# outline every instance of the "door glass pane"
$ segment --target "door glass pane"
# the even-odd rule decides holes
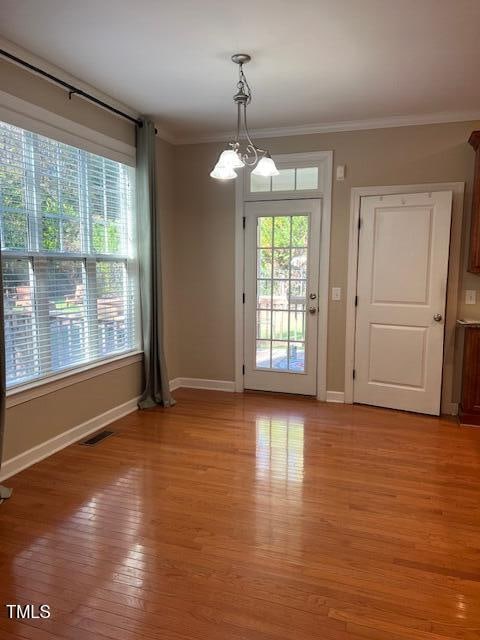
[[[300,303],[304,304],[305,299],[306,295],[306,280],[295,280],[291,279],[290,282],[290,287],[289,298],[290,304]]]
[[[272,335],[273,339],[288,340],[288,327],[289,315],[288,311],[280,311],[276,310],[272,312]]]
[[[256,349],[256,368],[299,373],[305,373],[306,311],[306,286],[307,280],[309,219],[308,215],[262,217],[258,218],[257,249]]]
[[[273,217],[262,217],[258,219],[258,223],[257,227],[258,231],[258,247],[273,247]]]
[[[308,243],[308,216],[302,215],[292,217],[292,247],[306,247]]]
[[[271,279],[272,275],[272,249],[259,249],[258,252],[257,271],[258,277],[267,279]]]
[[[274,247],[290,247],[291,243],[291,216],[276,216],[274,219]]]
[[[291,278],[296,279],[306,279],[307,271],[307,248],[303,249],[292,249],[291,266]]]
[[[274,252],[273,277],[279,279],[288,279],[290,275],[290,249],[275,249]]]
[[[274,309],[288,309],[288,300],[289,280],[273,280],[273,289],[272,304]]]
[[[309,167],[307,168],[297,168],[296,173],[296,189],[299,190],[318,189],[318,167]]]
[[[272,369],[283,370],[288,370],[288,341],[273,341],[272,344]]]
[[[305,342],[289,342],[289,370],[293,372],[303,372],[305,368]]]
[[[262,340],[256,340],[256,367],[270,369],[271,367],[271,341]]]
[[[258,279],[257,282],[257,309],[271,309],[272,284],[272,280],[262,280]]]
[[[279,171],[279,175],[273,176],[272,179],[272,191],[291,191],[295,189],[295,169],[284,169]]]
[[[272,315],[271,311],[259,310],[257,313],[257,337],[264,339],[271,339],[271,333]]]
[[[305,341],[305,310],[303,306],[298,309],[290,312],[289,323],[289,339],[297,341]]]

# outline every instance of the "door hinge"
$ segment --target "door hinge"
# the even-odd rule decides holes
[[[353,379],[355,379],[356,375],[356,371],[357,370],[353,369],[353,377],[352,375]]]
[[[362,220],[359,216],[358,223],[358,228],[360,231],[362,224]]]
[[[245,365],[242,365],[242,375],[245,375]]]
[[[243,219],[243,223],[242,221],[243,227],[244,230],[246,227],[246,218],[244,215]]]
[[[244,305],[245,303],[245,293],[243,293],[242,296],[242,301]]]
[[[355,307],[359,306],[358,305],[358,295],[356,295],[355,298]]]

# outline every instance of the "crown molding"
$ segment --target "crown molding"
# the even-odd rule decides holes
[[[269,138],[328,133],[422,125],[437,124],[470,121],[480,121],[480,110],[469,110],[471,111],[441,112],[419,115],[400,115],[380,118],[308,124],[296,126],[258,129],[250,130],[251,135],[257,138]],[[46,71],[61,78],[136,118],[142,117],[137,111],[97,89],[37,55],[0,36],[0,47]],[[156,122],[159,137],[168,143],[174,145],[182,145],[215,142],[224,142],[235,136],[234,132],[230,131],[194,136],[187,136],[177,135]],[[12,64],[17,64],[13,61],[8,60]]]
[[[250,134],[256,138],[270,138],[303,135],[355,131],[386,128],[390,128],[470,121],[480,121],[480,109],[471,111],[443,112],[419,115],[393,116],[381,118],[311,124],[288,127],[257,129],[251,129]],[[173,144],[179,145],[226,141],[235,136],[233,131],[213,134],[188,137],[173,137]]]

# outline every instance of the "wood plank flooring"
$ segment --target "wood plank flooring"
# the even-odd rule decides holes
[[[15,496],[0,506],[0,639],[36,640],[152,640],[361,640],[480,639],[480,429],[458,427],[455,422],[360,406],[326,405],[310,399],[252,393],[242,395],[179,389],[175,408],[136,412],[114,424],[116,434],[95,448],[73,445],[9,480]],[[50,604],[51,619],[9,621],[4,603]]]

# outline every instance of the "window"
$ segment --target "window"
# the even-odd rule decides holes
[[[271,177],[258,176],[252,173],[250,175],[250,190],[252,193],[259,192],[270,192],[283,191],[281,192],[315,190],[318,188],[319,178],[318,166],[300,167],[295,168],[279,169],[279,175]]]
[[[7,383],[9,387],[53,375],[64,370],[114,356],[135,349],[137,344],[136,317],[136,263],[133,239],[133,216],[134,169],[123,164],[59,142],[5,123],[0,123],[0,231],[3,256],[6,366]]]

